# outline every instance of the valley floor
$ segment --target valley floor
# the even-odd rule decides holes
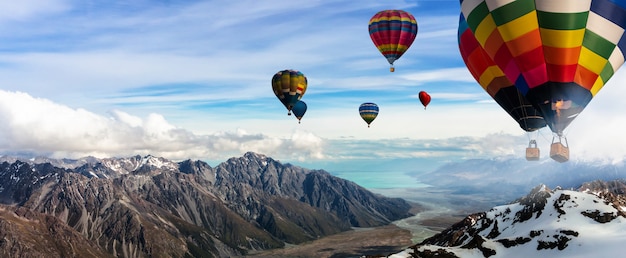
[[[385,256],[392,253],[397,253],[418,242],[437,233],[458,220],[458,218],[450,218],[450,216],[434,218],[431,216],[435,214],[440,214],[440,210],[433,211],[433,207],[426,207],[420,204],[415,204],[412,212],[418,215],[397,221],[392,224],[386,226],[371,228],[356,228],[350,231],[330,236],[313,241],[298,245],[292,245],[284,248],[252,253],[245,257],[331,257],[335,258],[344,257],[378,256]]]
[[[413,244],[411,240],[412,236],[410,231],[394,225],[390,225],[381,227],[358,229],[345,232],[295,246],[249,254],[247,257],[331,257],[359,257],[365,255],[385,255],[398,252]]]

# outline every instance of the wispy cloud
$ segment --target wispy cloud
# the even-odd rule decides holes
[[[192,83],[202,84],[211,91],[226,87],[230,89],[230,98],[248,99],[250,94],[259,96],[253,89],[266,88],[273,73],[283,69],[299,69],[309,76],[313,85],[316,77],[325,82],[343,79],[350,73],[367,68],[381,67],[381,72],[385,71],[384,59],[377,51],[369,39],[366,24],[373,12],[388,5],[372,1],[351,2],[347,1],[294,3],[287,1],[203,1],[187,4],[174,3],[144,4],[129,1],[111,2],[90,1],[43,15],[30,17],[26,21],[7,24],[7,34],[14,37],[3,37],[4,48],[14,50],[2,53],[0,60],[4,65],[0,67],[0,74],[8,83],[4,89],[35,92],[53,99],[65,101],[62,96],[74,91],[89,91],[107,96],[116,95],[118,91],[130,88],[140,89],[150,85]],[[76,105],[91,105],[88,96],[72,96]],[[412,8],[416,3],[396,1],[391,4],[396,8]],[[362,86],[356,81],[351,88]],[[203,95],[197,91],[188,95]],[[343,71],[340,75],[329,71]]]
[[[53,14],[69,10],[71,8],[69,2],[65,0],[23,0],[18,2],[0,2],[0,23],[8,21],[21,21],[42,16]]]

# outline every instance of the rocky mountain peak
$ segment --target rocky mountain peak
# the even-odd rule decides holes
[[[122,158],[108,158],[100,159],[86,163],[83,165],[76,168],[76,171],[81,173],[86,176],[90,177],[107,178],[117,178],[123,175],[133,174],[142,175],[157,175],[163,172],[174,172],[178,171],[178,163],[169,160],[161,157],[157,157],[150,155],[143,156],[137,155],[132,157]]]
[[[246,152],[242,157],[238,157],[230,158],[226,163],[233,165],[239,164],[239,165],[248,167],[253,166],[260,167],[258,168],[263,168],[267,166],[269,162],[278,162],[262,154],[260,154],[252,152]]]

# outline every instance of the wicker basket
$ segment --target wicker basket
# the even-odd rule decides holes
[[[540,152],[539,148],[533,147],[530,147],[526,148],[526,159],[529,161],[535,161],[539,160],[540,156]]]
[[[550,157],[554,160],[558,162],[565,162],[569,160],[569,148],[564,145],[560,142],[556,142],[551,144]]]

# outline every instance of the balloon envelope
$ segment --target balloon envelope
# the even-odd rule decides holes
[[[370,37],[375,45],[382,54],[393,67],[393,63],[404,54],[413,42],[417,34],[418,26],[416,21],[412,14],[402,10],[384,10],[377,13],[370,19],[368,28],[369,30]]]
[[[307,107],[306,103],[302,101],[298,101],[293,107],[292,110],[294,114],[298,120],[300,123],[300,121],[306,112],[307,108]]]
[[[533,107],[517,89],[514,84],[507,79],[503,72],[487,54],[477,41],[473,33],[468,27],[467,23],[462,14],[459,21],[458,36],[459,50],[464,61],[469,71],[475,79],[482,87],[496,102],[503,109],[516,121],[523,130],[530,132],[545,127],[546,123],[538,110]]]
[[[290,115],[290,112],[294,106],[302,97],[305,93],[307,88],[307,78],[300,72],[296,70],[283,70],[278,72],[273,76],[272,81],[272,88],[276,96],[281,102],[288,110]]]
[[[420,100],[420,101],[424,107],[425,109],[429,103],[430,103],[431,99],[430,95],[426,92],[424,91],[420,91],[418,95]]]
[[[368,127],[377,116],[379,112],[379,108],[375,103],[367,102],[362,104],[361,104],[359,108],[359,113],[361,117],[368,125]]]
[[[461,12],[474,36],[480,45],[508,79],[530,103],[539,110],[553,132],[561,136],[565,128],[573,121],[624,62],[626,41],[624,35],[626,24],[626,0],[582,0],[574,1],[552,0],[516,0],[512,1],[490,0],[461,1]]]

